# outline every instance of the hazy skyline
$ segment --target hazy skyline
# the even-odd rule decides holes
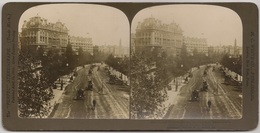
[[[182,28],[184,36],[202,38],[206,38],[209,45],[214,45],[212,46],[221,45],[233,45],[236,38],[237,42],[237,45],[242,46],[242,23],[239,16],[232,10],[224,7],[219,6],[207,5],[183,5],[169,5],[157,6],[146,8],[138,12],[133,19],[131,27],[131,33],[135,33],[138,22],[142,22],[146,18],[153,17],[162,21],[162,23],[169,24],[173,22],[177,23]]]
[[[130,41],[130,29],[129,22],[127,18],[123,12],[117,9],[112,7],[99,5],[89,4],[47,4],[43,5],[37,6],[30,8],[24,12],[20,19],[19,26],[19,32],[21,32],[21,28],[25,20],[29,21],[29,18],[34,17],[38,14],[41,17],[47,19],[47,21],[51,23],[55,23],[59,21],[65,24],[65,25],[69,30],[69,35],[76,36],[87,37],[91,37],[94,45],[118,45],[121,38],[123,46],[129,47]]]

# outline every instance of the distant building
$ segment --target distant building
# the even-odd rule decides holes
[[[129,54],[129,48],[127,46],[123,46],[122,43],[121,38],[118,45],[104,45],[98,46],[98,50],[101,52],[114,55],[114,56],[118,57],[122,57],[127,56],[128,58]]]
[[[30,18],[29,21],[24,21],[24,23],[22,27],[21,38],[21,44],[24,45],[30,45],[34,47],[43,46],[41,47],[48,48],[55,48],[63,50],[67,46],[68,42],[68,30],[66,26],[62,23],[59,21],[55,23],[49,23],[47,20],[47,19],[42,18],[37,15],[37,16]]]
[[[169,24],[164,24],[159,20],[152,17],[148,18],[145,18],[143,22],[139,22],[137,27],[136,29],[134,45],[135,43],[135,51],[142,50],[140,49],[146,48],[159,47],[174,54],[174,53],[177,54],[176,50],[180,48],[182,48],[181,47],[183,43],[183,32],[180,26],[177,24],[173,22]]]
[[[208,54],[208,50],[207,39],[205,38],[200,38],[188,37],[184,37],[184,44],[186,45],[188,53],[191,55],[195,54],[193,53],[195,50],[199,53],[203,53],[207,55]]]
[[[89,52],[92,56],[93,54],[93,49],[92,38],[82,37],[80,37],[70,36],[69,39],[70,44],[72,45],[72,49],[75,51],[78,51],[80,47],[82,48],[84,52]]]
[[[216,46],[209,46],[208,49],[208,54],[210,55],[214,53],[224,54],[228,54],[230,56],[237,57],[242,55],[242,48],[241,46],[237,46],[237,43],[235,39],[234,45],[226,45],[220,46],[222,45]]]
[[[237,42],[235,38],[234,47],[234,56],[237,56],[235,57],[240,56],[241,56],[243,51],[242,52],[242,47],[241,46],[237,46]]]
[[[135,47],[136,41],[135,43],[136,39],[135,34],[133,33],[131,33],[131,41],[130,39],[131,43],[130,45],[131,49],[130,47],[131,51],[131,55],[135,53]]]

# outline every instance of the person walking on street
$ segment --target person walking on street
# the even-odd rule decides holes
[[[63,90],[63,80],[61,80],[61,90]]]
[[[95,110],[96,105],[96,101],[95,98],[92,102],[93,108],[91,109]]]
[[[208,107],[208,111],[210,111],[211,107],[212,104],[210,100],[209,99],[207,103]]]

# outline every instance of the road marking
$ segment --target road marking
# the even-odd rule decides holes
[[[186,106],[185,106],[181,119],[184,119],[184,117],[186,113]]]
[[[103,84],[103,85],[106,90],[107,90],[109,95],[108,95],[111,99],[113,104],[114,102],[116,105],[116,109],[117,107],[120,111],[121,112],[125,112],[124,111],[119,104],[115,99],[113,95],[111,93],[105,83],[104,85],[102,82],[102,80],[100,78],[98,73],[97,72],[97,71],[92,72],[94,73],[94,76],[95,74],[101,84]],[[124,113],[124,117],[127,118],[128,116]]]
[[[222,92],[225,94],[223,97],[224,98],[228,101],[223,101],[225,100],[220,98],[222,102],[223,102],[226,107],[228,107],[230,108],[229,109],[235,110],[234,111],[236,112],[232,112],[238,114],[240,116],[241,116],[241,112],[238,110],[234,104],[229,98],[226,94],[226,93],[221,85],[218,84],[218,82],[216,82],[215,75],[214,77],[212,73],[212,75],[213,79],[216,84],[220,87]],[[228,106],[228,102],[229,104],[233,107],[230,107]],[[227,111],[230,113],[230,110]]]
[[[217,81],[215,77],[215,75],[212,71],[212,74],[210,71],[210,74],[216,84],[218,88],[221,88],[221,90],[225,95],[226,93],[226,92]]]
[[[70,114],[71,110],[71,108],[72,104],[70,104],[68,113],[67,114],[65,118],[68,118]]]

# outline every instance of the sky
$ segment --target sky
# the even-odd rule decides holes
[[[150,7],[142,10],[137,13],[134,18],[132,22],[131,29],[131,33],[135,33],[138,22],[142,22],[146,18],[153,17],[158,19],[162,21],[162,23],[169,24],[173,22],[177,23],[182,28],[184,36],[192,37],[205,38],[207,39],[208,45],[215,46],[220,45],[233,45],[236,38],[237,42],[237,45],[242,46],[242,23],[239,16],[232,10],[224,7],[219,6],[205,5],[189,5],[172,5],[160,6]]]
[[[21,32],[21,28],[23,24],[24,20],[30,20],[28,19],[37,15],[37,14],[41,17],[47,19],[48,22],[55,23],[59,21],[66,24],[65,25],[69,30],[69,35],[87,37],[91,37],[94,45],[119,45],[120,38],[122,41],[122,45],[128,47],[130,43],[130,28],[128,19],[123,12],[115,8],[107,6],[96,5],[88,4],[47,4],[49,5],[44,5],[33,7],[25,11],[21,17],[19,23],[19,32]]]

